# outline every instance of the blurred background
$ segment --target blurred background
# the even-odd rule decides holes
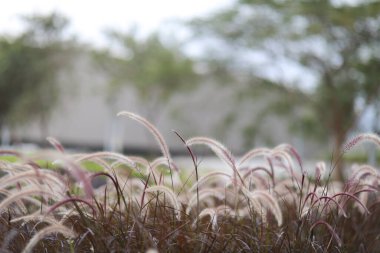
[[[182,144],[171,129],[178,130],[184,138],[200,135],[216,138],[238,154],[250,148],[258,146],[272,146],[285,142],[294,145],[305,158],[328,159],[334,149],[339,151],[346,139],[359,132],[380,132],[380,2],[371,0],[312,0],[308,1],[264,0],[120,1],[113,0],[92,2],[80,1],[14,0],[3,3],[0,13],[0,123],[2,146],[46,145],[46,136],[54,136],[66,146],[78,149],[123,151],[129,153],[159,153],[154,140],[142,127],[133,122],[115,117],[120,110],[132,111],[148,119],[160,129],[175,154],[186,154]],[[356,152],[357,159],[369,159],[370,163],[376,163],[376,150],[368,146],[364,153]]]

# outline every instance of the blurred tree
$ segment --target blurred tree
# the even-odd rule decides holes
[[[21,124],[39,117],[42,135],[46,134],[47,121],[50,114],[59,101],[59,96],[58,75],[63,67],[67,65],[70,58],[70,48],[71,44],[64,38],[64,31],[68,23],[66,18],[56,13],[45,16],[27,16],[23,17],[27,27],[24,32],[15,37],[1,36],[0,39],[0,125],[4,125]]]
[[[293,127],[308,134],[318,133],[318,136],[329,136],[333,140],[337,153],[341,153],[341,148],[349,133],[355,126],[363,111],[380,96],[380,77],[378,73],[380,69],[380,2],[369,0],[350,1],[316,0],[302,1],[280,0],[241,0],[234,3],[230,8],[220,11],[209,17],[193,20],[191,24],[197,35],[211,37],[219,41],[225,41],[223,47],[232,48],[231,60],[232,72],[236,72],[236,64],[246,73],[244,81],[248,84],[244,94],[255,98],[264,91],[274,92],[273,87],[278,93],[280,99],[272,99],[268,109],[260,117],[275,112],[290,118],[297,117],[290,122],[298,122]],[[297,66],[299,75],[309,74],[317,79],[314,85],[281,79],[270,74],[262,74],[266,71],[250,61],[258,54],[273,62],[272,69],[277,62],[283,62],[285,73],[293,66]],[[344,175],[341,162],[336,168],[336,177],[342,179]]]
[[[170,99],[171,95],[177,92],[191,89],[196,85],[199,77],[194,70],[194,62],[181,51],[179,46],[174,44],[164,43],[160,38],[158,34],[152,34],[144,39],[139,39],[133,31],[127,34],[112,31],[107,34],[117,50],[117,54],[108,51],[101,54],[97,54],[97,59],[103,69],[109,73],[112,79],[108,88],[108,103],[114,101],[117,94],[125,85],[132,85],[143,102],[147,109],[150,119],[154,121],[161,106]]]

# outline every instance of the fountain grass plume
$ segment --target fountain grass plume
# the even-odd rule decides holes
[[[178,200],[176,195],[172,190],[167,187],[160,185],[156,186],[152,186],[146,189],[145,192],[149,193],[153,193],[161,191],[162,192],[166,194],[173,207],[175,213],[178,220],[180,220],[181,216],[181,206]]]
[[[269,189],[274,186],[272,185],[271,184],[271,178],[268,178],[258,173],[254,173],[259,171],[256,170],[254,171],[248,171],[244,176],[243,174],[243,178],[245,181],[248,189],[251,189],[252,185],[253,186],[257,189],[263,189],[261,190],[268,189]]]
[[[273,187],[275,183],[274,176],[272,172],[269,169],[262,166],[257,166],[252,168],[246,167],[248,168],[242,168],[241,171],[243,172],[242,176],[245,181],[248,177],[250,180],[254,180],[256,183],[257,184],[265,188]],[[263,175],[262,177],[258,172],[262,171],[269,176],[269,180],[265,180],[268,179]]]
[[[278,161],[279,165],[283,168],[289,173],[291,177],[297,180],[297,183],[302,180],[300,175],[295,173],[294,166],[294,164],[291,156],[286,152],[282,150],[273,150],[270,156]],[[301,171],[304,173],[302,169]]]
[[[156,127],[147,120],[144,118],[140,116],[130,112],[124,111],[122,111],[117,114],[117,116],[126,116],[140,123],[148,129],[152,134],[155,138],[159,145],[164,156],[170,161],[172,160],[171,157],[168,146],[167,146],[166,142],[161,134]]]
[[[205,208],[200,212],[198,216],[195,220],[192,225],[192,226],[194,229],[197,223],[197,222],[205,217],[209,216],[210,218],[210,223],[213,231],[216,231],[218,226],[217,221],[217,213],[216,209],[212,208]]]
[[[257,215],[261,216],[263,222],[266,222],[267,209],[266,208],[262,208],[262,205],[260,201],[259,200],[257,194],[256,196],[252,195],[252,194],[249,190],[244,187],[242,187],[241,190],[243,194],[247,199],[248,203],[247,208],[244,209],[249,211],[244,213],[242,212],[238,212],[238,214],[244,216],[248,216],[252,214],[252,212],[257,214]]]
[[[169,150],[168,145],[167,145],[165,140],[161,134],[156,127],[147,120],[144,118],[140,116],[130,112],[124,111],[117,113],[117,116],[126,116],[138,122],[148,129],[148,130],[155,138],[162,152],[164,157],[166,157],[170,171],[172,188],[174,190],[173,175],[171,166],[172,160]]]
[[[187,215],[189,215],[191,210],[197,203],[202,201],[207,198],[210,197],[216,198],[221,201],[222,200],[225,198],[225,195],[219,191],[214,189],[205,189],[200,191],[199,192],[199,198],[197,194],[195,194],[193,195],[188,202],[188,205],[185,212],[186,212]]]
[[[322,208],[320,212],[323,213],[323,212],[330,202],[330,201],[334,203],[339,209],[339,210],[343,215],[346,218],[348,218],[348,214],[347,216],[346,212],[341,204],[332,197],[326,196],[323,196],[319,197],[320,202],[321,200],[325,200],[325,203]]]
[[[354,147],[360,143],[365,142],[371,142],[375,144],[379,149],[380,147],[380,139],[379,135],[372,133],[367,133],[363,134],[360,134],[356,136],[347,142],[343,147],[343,153],[345,153],[350,150]]]
[[[21,190],[23,191],[16,192],[7,197],[0,202],[0,211],[5,209],[11,204],[22,198],[30,196],[37,196],[46,195],[52,198],[53,199],[60,199],[58,198],[57,198],[57,194],[56,192],[52,192],[48,190],[39,189],[39,188],[34,187],[29,189],[28,188]]]
[[[264,157],[268,156],[271,152],[271,149],[265,148],[256,148],[249,151],[241,157],[238,163],[239,168],[246,162],[247,162],[252,159],[259,156],[264,156]]]
[[[239,179],[241,184],[244,185],[244,182],[237,168],[234,156],[232,154],[226,147],[219,142],[213,139],[205,137],[194,137],[186,141],[186,145],[190,147],[190,146],[197,145],[205,145],[209,147],[218,157],[228,165],[228,167],[232,169],[233,173],[233,185],[236,186],[238,185],[238,177]]]
[[[41,159],[48,161],[52,161],[52,165],[59,165],[63,169],[67,171],[79,182],[83,185],[84,192],[89,199],[93,198],[93,188],[89,179],[88,174],[89,172],[81,167],[71,156],[64,154],[56,152],[39,152],[37,151],[30,159],[38,160]],[[31,166],[35,169],[40,168],[36,164],[37,168]]]
[[[340,193],[334,194],[335,195],[331,196],[331,198],[342,197],[340,196],[345,196],[353,200],[360,205],[367,214],[370,214],[370,212],[365,205],[361,202],[359,198],[355,196],[355,195],[348,192],[342,192]]]
[[[253,202],[259,201],[261,205],[265,206],[274,216],[277,221],[278,226],[281,226],[283,222],[283,215],[277,200],[270,194],[268,192],[259,190],[251,191],[250,191],[244,187],[240,188],[242,189],[243,194],[247,196],[248,197],[250,201],[255,201]],[[260,207],[259,210],[261,209]]]
[[[149,169],[150,165],[147,159],[144,158],[139,156],[128,156],[129,159],[135,163],[137,169],[139,164],[141,166],[142,166],[144,170],[143,171],[142,173],[146,175],[149,174]],[[121,164],[124,164],[119,161],[116,161],[112,163],[110,167],[113,168],[117,167]]]
[[[158,166],[163,165],[167,166],[169,169],[172,168],[175,170],[173,171],[179,172],[179,170],[175,163],[172,161],[167,161],[169,160],[165,157],[158,157],[151,163],[151,167],[154,171]]]
[[[75,237],[75,232],[65,226],[59,224],[55,224],[49,226],[42,229],[33,236],[33,237],[28,243],[22,252],[23,253],[29,253],[33,252],[33,249],[39,241],[40,241],[48,235],[54,233],[59,233],[66,237],[71,238]]]
[[[0,189],[5,189],[5,188],[24,180],[27,181],[31,181],[32,179],[36,179],[41,182],[40,185],[46,184],[49,182],[55,186],[55,187],[58,186],[64,193],[67,189],[67,187],[65,183],[61,177],[52,171],[40,169],[37,174],[35,170],[31,170],[17,173],[12,175],[8,175],[1,178],[0,179]],[[40,181],[43,180],[43,182]]]
[[[10,222],[14,223],[22,221],[25,223],[25,222],[36,221],[41,222],[45,222],[51,225],[59,224],[63,223],[52,216],[50,216],[39,214],[41,213],[39,209],[37,212],[27,215],[26,215],[11,219]]]
[[[137,166],[136,165],[135,161],[124,155],[112,152],[108,152],[104,151],[102,152],[97,152],[83,155],[75,159],[76,162],[82,162],[80,161],[90,160],[96,158],[102,158],[115,159],[116,161],[125,163],[128,166],[135,168]]]
[[[81,198],[75,197],[69,197],[69,198],[62,200],[56,203],[52,206],[49,209],[46,213],[46,215],[48,215],[54,211],[58,208],[68,203],[73,202],[71,203],[78,202],[83,203],[90,207],[93,213],[93,216],[96,216],[96,210],[92,204],[86,200]]]
[[[325,162],[321,161],[316,164],[315,173],[315,179],[319,181],[321,179],[324,177],[326,170],[326,166]]]
[[[324,225],[328,230],[332,236],[333,236],[337,243],[340,248],[342,246],[342,242],[339,236],[338,235],[331,226],[331,225],[327,223],[327,222],[323,220],[318,220],[320,221],[317,221],[310,227],[309,232],[310,238],[315,227],[319,226],[320,225]]]
[[[301,172],[303,175],[304,171],[301,157],[300,155],[297,151],[292,145],[286,144],[280,144],[273,149],[276,150],[282,150],[289,153],[290,154],[297,160],[299,167],[300,165]]]
[[[186,141],[186,145],[190,146],[197,145],[205,145],[209,147],[215,154],[231,168],[235,171],[236,170],[235,159],[230,151],[223,145],[217,141],[207,137],[194,137]]]
[[[77,164],[68,159],[64,159],[62,160],[57,160],[56,159],[55,164],[62,164],[77,180],[83,184],[83,189],[88,199],[92,199],[94,196],[94,191],[89,178],[87,175],[88,173]]]
[[[219,171],[214,171],[207,174],[202,177],[194,184],[193,185],[189,190],[189,192],[191,192],[195,190],[204,184],[209,180],[216,179],[214,178],[221,177],[225,177],[230,180],[232,181],[232,179],[231,175],[225,172]]]
[[[350,178],[350,180],[359,180],[367,176],[371,176],[377,179],[380,179],[379,173],[378,173],[377,169],[372,166],[368,165],[361,165],[356,168]]]
[[[49,143],[59,152],[61,153],[65,153],[65,150],[63,146],[56,138],[52,137],[48,137],[46,138]]]
[[[273,178],[274,176],[272,172],[267,168],[263,166],[256,166],[254,167],[249,167],[241,168],[241,171],[245,173],[244,175],[243,173],[243,178],[245,177],[249,174],[256,172],[262,171],[267,174],[270,178]]]

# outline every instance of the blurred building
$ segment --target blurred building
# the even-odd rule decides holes
[[[234,85],[219,86],[211,83],[200,85],[196,90],[176,95],[158,110],[148,108],[138,97],[132,86],[127,86],[120,92],[112,103],[108,103],[105,98],[106,87],[109,81],[107,74],[96,69],[90,54],[84,53],[77,56],[73,73],[68,77],[63,74],[61,80],[63,101],[52,114],[47,127],[48,133],[42,133],[37,122],[12,130],[12,137],[13,141],[36,143],[47,146],[46,135],[55,137],[66,146],[80,149],[124,151],[130,153],[153,152],[160,152],[154,139],[144,127],[129,119],[115,117],[118,112],[124,110],[130,111],[152,120],[164,136],[173,153],[187,153],[180,140],[171,130],[174,129],[181,133],[185,139],[194,136],[205,136],[216,138],[237,153],[244,151],[243,145],[245,141],[242,135],[243,127],[250,123],[251,116],[260,110],[260,104],[247,103],[239,108],[234,106]],[[268,120],[264,127],[266,132],[274,143],[269,145],[275,145],[285,142],[293,144],[303,153],[311,153],[315,151],[313,144],[305,144],[303,140],[288,133],[286,123],[274,118]],[[229,115],[233,115],[234,121],[230,126],[225,118]],[[263,140],[255,141],[255,145],[268,145]]]

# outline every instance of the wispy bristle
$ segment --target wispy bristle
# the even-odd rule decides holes
[[[321,179],[323,178],[326,171],[326,167],[325,162],[321,161],[316,164],[315,173],[315,178],[317,179]]]
[[[93,192],[93,188],[89,179],[89,178],[84,170],[76,164],[68,160],[65,160],[66,164],[70,172],[77,180],[83,184],[83,189],[86,195],[89,199],[93,198],[94,194]]]
[[[379,174],[376,168],[373,167],[369,165],[362,165],[357,168],[356,168],[354,172],[350,178],[352,180],[359,180],[369,175],[375,177],[375,178],[379,178]]]
[[[149,192],[151,193],[159,191],[161,191],[165,193],[169,199],[169,200],[173,206],[174,210],[176,214],[177,219],[180,220],[180,212],[181,210],[179,200],[178,202],[177,197],[173,191],[167,187],[159,185],[160,186],[152,186],[146,189],[145,192]]]
[[[310,235],[312,231],[316,226],[321,225],[323,225],[329,230],[330,234],[334,237],[336,241],[340,248],[342,246],[342,242],[338,235],[337,234],[331,226],[331,225],[326,222],[322,220],[320,220],[316,222],[310,227],[309,233]]]
[[[275,150],[283,150],[289,153],[295,157],[301,169],[302,173],[304,172],[303,169],[302,161],[301,157],[297,151],[294,147],[288,144],[281,144],[276,147],[275,146]]]
[[[44,185],[45,184],[49,182],[53,184],[54,184],[55,188],[60,188],[61,192],[65,192],[66,188],[67,188],[65,184],[61,180],[58,175],[55,175],[55,173],[51,171],[45,170],[38,170],[38,174],[35,170],[30,170],[23,172],[17,173],[13,175],[3,176],[5,177],[0,178],[0,189],[4,189],[9,186],[15,184],[20,181],[25,180],[26,180],[30,181],[31,179],[42,180],[43,180]]]
[[[271,156],[278,159],[280,161],[282,161],[283,166],[293,178],[297,176],[295,173],[294,166],[295,168],[294,163],[290,155],[286,152],[282,150],[273,150]]]
[[[201,186],[208,180],[214,179],[220,177],[225,177],[229,179],[230,180],[232,180],[232,176],[227,173],[218,171],[213,171],[215,172],[211,172],[200,178],[189,190],[189,192],[191,192],[195,190]]]
[[[332,198],[334,198],[340,196],[346,196],[350,198],[360,205],[363,209],[365,213],[370,214],[370,212],[366,206],[361,202],[359,198],[358,198],[353,194],[346,192],[340,192],[342,193],[338,193],[332,196]]]
[[[276,199],[266,191],[260,191],[256,190],[251,192],[243,187],[242,186],[242,190],[245,195],[252,201],[259,200],[260,203],[268,208],[273,214],[277,221],[279,227],[280,226],[281,226],[283,221],[282,212]]]
[[[21,221],[32,221],[45,222],[51,225],[55,225],[60,224],[60,221],[56,220],[55,218],[51,216],[42,215],[41,216],[40,211],[38,211],[32,214],[18,217],[11,220],[10,222],[14,222],[13,223]]]
[[[53,164],[58,164],[62,166],[62,168],[66,169],[74,178],[82,184],[84,192],[88,198],[92,199],[93,195],[93,188],[89,179],[88,175],[88,171],[87,171],[82,168],[74,161],[73,161],[71,157],[67,155],[55,152],[53,153],[48,153],[44,155],[40,153],[40,154],[36,153],[34,156],[35,159],[45,159],[54,160]]]
[[[169,160],[165,157],[158,157],[160,158],[156,158],[151,164],[152,169],[156,169],[158,166],[163,165],[167,166],[169,168],[173,169],[178,172],[179,171],[177,166],[176,165],[173,161]]]
[[[271,150],[267,148],[256,148],[251,150],[241,157],[241,158],[238,163],[239,167],[243,165],[243,164],[251,159],[252,159],[259,156],[266,156],[270,154],[271,152]]]
[[[235,168],[235,160],[231,152],[223,145],[217,141],[210,138],[204,137],[195,137],[186,141],[186,145],[188,146],[197,145],[205,145],[209,147],[215,154],[231,168]]]
[[[343,153],[344,153],[350,150],[355,146],[360,143],[365,142],[371,142],[375,144],[380,148],[380,138],[377,134],[371,133],[367,133],[365,134],[360,134],[356,136],[346,143],[343,148]]]
[[[46,138],[49,143],[58,151],[62,153],[66,152],[65,151],[63,146],[58,140],[53,137],[48,137]]]
[[[233,173],[232,184],[233,182],[234,187],[237,187],[239,183],[244,185],[244,182],[237,168],[234,156],[232,154],[226,147],[217,141],[210,138],[204,137],[195,137],[186,141],[186,145],[190,147],[190,146],[195,145],[205,145],[209,147],[214,153],[232,169]]]
[[[142,117],[133,113],[125,111],[124,111],[117,113],[117,116],[126,116],[142,124],[143,125],[150,131],[157,141],[159,145],[164,156],[169,160],[171,160],[171,155],[170,157],[169,149],[163,137],[156,127],[154,126],[149,121]]]
[[[142,157],[138,156],[128,156],[130,160],[132,160],[136,165],[136,167],[138,163],[139,164],[143,167],[144,171],[143,172],[147,175],[149,172],[149,164],[148,160]],[[114,164],[112,164],[112,169],[114,166]]]
[[[18,200],[23,198],[27,196],[36,196],[45,195],[49,196],[54,199],[57,199],[57,193],[52,192],[47,190],[44,190],[36,188],[31,188],[33,189],[26,189],[22,191],[18,192],[15,193],[2,200],[2,201],[0,204],[0,210],[3,210],[11,204],[17,201]]]
[[[92,159],[93,158],[102,158],[102,157],[111,159],[115,159],[119,162],[123,162],[127,165],[135,168],[136,164],[133,160],[126,156],[121,154],[110,152],[103,151],[105,152],[103,152],[97,152],[89,154],[86,154],[79,157],[75,160],[78,162]]]
[[[219,191],[218,191],[214,189],[204,189],[206,190],[199,191],[199,197],[197,194],[193,194],[188,203],[188,207],[186,209],[186,214],[189,214],[191,210],[197,203],[197,201],[201,202],[202,201],[206,198],[211,197],[217,198],[219,200],[223,200],[225,197],[225,195]]]
[[[33,248],[35,247],[38,242],[48,235],[54,233],[59,233],[66,237],[70,238],[75,237],[75,232],[65,226],[57,224],[56,224],[44,228],[34,235],[25,247],[22,253],[29,253],[33,252]]]
[[[210,223],[212,227],[212,230],[215,231],[217,230],[217,211],[213,208],[205,208],[200,212],[198,216],[194,222],[192,226],[195,227],[195,224],[196,226],[198,220],[200,220],[205,217],[208,216],[210,217]]]
[[[262,215],[262,218],[263,220],[266,219],[266,212],[265,208],[264,211],[260,202],[257,197],[257,196],[252,195],[252,194],[249,190],[244,187],[241,188],[241,189],[244,195],[248,198],[249,202],[249,207],[253,207],[253,211],[260,215]],[[249,214],[248,211],[247,214]]]
[[[149,249],[144,253],[159,253],[157,249]]]

